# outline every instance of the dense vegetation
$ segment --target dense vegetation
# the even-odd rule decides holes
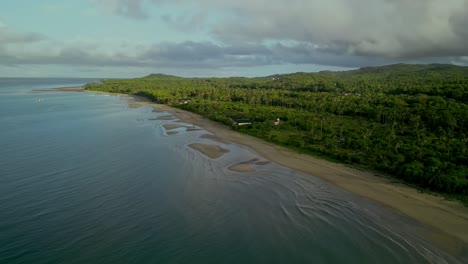
[[[174,76],[155,74],[142,78],[127,80],[107,80],[94,84],[88,84],[86,89],[140,95],[157,102],[171,105],[198,113],[257,137],[302,151],[321,155],[347,163],[357,164],[391,174],[409,183],[435,191],[452,194],[466,200],[468,192],[468,68],[449,65],[410,65],[401,64],[381,67],[372,67],[343,72],[299,73],[256,78],[182,78]],[[250,119],[253,125],[236,127],[235,119]],[[274,122],[277,118],[281,119],[278,126]]]

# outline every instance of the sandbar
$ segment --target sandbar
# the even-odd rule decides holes
[[[261,166],[266,165],[272,163],[269,161],[259,161],[259,159],[255,158],[250,160],[238,163],[239,164],[232,165],[228,167],[229,170],[237,172],[254,172],[255,170],[252,166],[253,164]]]
[[[128,102],[128,107],[131,108],[139,108],[140,106],[140,104],[135,102],[130,102],[129,104]]]
[[[221,147],[217,145],[203,144],[197,143],[193,143],[195,144],[191,144],[188,146],[200,152],[206,156],[210,158],[215,159],[220,157],[229,152],[229,150],[221,148]]]
[[[187,127],[182,125],[176,124],[167,124],[163,125],[164,129],[167,130],[171,130],[179,128],[183,128]]]
[[[253,172],[256,170],[252,168],[251,164],[247,163],[239,163],[228,167],[229,170],[242,173],[247,172]]]

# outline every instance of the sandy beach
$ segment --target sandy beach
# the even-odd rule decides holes
[[[285,148],[248,135],[237,132],[224,125],[215,122],[194,113],[165,105],[153,103],[142,97],[134,96],[135,100],[144,105],[153,107],[170,113],[183,122],[192,124],[204,129],[213,134],[212,136],[202,136],[206,138],[210,138],[217,142],[239,144],[262,157],[280,165],[303,173],[321,178],[335,185],[356,195],[368,198],[395,209],[426,226],[431,229],[431,234],[422,234],[435,243],[444,248],[456,251],[461,249],[462,245],[468,245],[468,207],[464,206],[461,202],[448,200],[443,197],[421,192],[382,175],[349,167],[345,165],[325,160],[305,154],[300,154]],[[193,144],[189,147],[196,149],[211,158],[217,157],[220,153],[217,145]],[[251,164],[235,164],[230,170],[245,171],[251,170]]]

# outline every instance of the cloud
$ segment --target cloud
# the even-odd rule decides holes
[[[67,42],[57,41],[40,34],[32,32],[22,32],[14,29],[3,23],[0,26],[0,65],[6,66],[10,66],[34,64],[80,65],[116,65],[121,62],[124,65],[138,63],[123,55],[132,50],[116,50],[112,51],[108,50],[108,46],[102,43],[80,42]],[[124,53],[119,55],[119,51]]]
[[[468,66],[468,56],[461,56],[463,57],[458,57],[453,59],[450,63],[455,65],[464,66]]]
[[[266,41],[291,41],[307,43],[322,53],[332,56],[354,56],[374,58],[378,61],[383,58],[389,61],[423,59],[437,57],[468,56],[468,1],[464,0],[339,0],[187,0],[126,0],[98,0],[96,1],[113,3],[125,10],[139,9],[132,17],[141,13],[141,6],[145,4],[168,5],[181,8],[198,4],[199,8],[184,17],[167,15],[163,18],[181,31],[189,29],[192,24],[201,19],[199,10],[205,10],[208,16],[219,15],[217,23],[204,25],[216,40],[227,45],[238,43],[262,43]]]
[[[237,15],[220,23],[213,30],[217,37],[227,42],[236,41],[294,40],[313,44],[323,52],[335,54],[393,58],[407,59],[437,56],[459,56],[468,54],[468,38],[466,31],[468,13],[465,0],[449,0],[445,1],[433,0],[329,0],[325,1],[311,0],[284,0],[255,1],[250,4],[245,0],[237,0],[235,4],[225,5]]]
[[[468,1],[464,1],[464,7],[459,9],[456,13],[455,11],[450,18],[450,22],[453,26],[454,33],[458,35],[461,39],[466,40],[468,39]],[[467,43],[465,41],[465,47]]]
[[[93,0],[99,9],[112,14],[126,16],[131,18],[140,19],[144,19],[148,17],[148,15],[143,9],[143,1],[139,0]]]
[[[20,32],[10,29],[7,25],[0,21],[0,45],[13,44],[27,42],[37,42],[43,40],[45,37],[40,34],[36,33],[29,33]]]
[[[166,14],[162,15],[161,18],[165,23],[173,29],[182,32],[193,32],[194,30],[199,31],[203,31],[207,23],[208,14],[202,11],[200,12],[188,13],[184,13],[180,15],[176,15]]]

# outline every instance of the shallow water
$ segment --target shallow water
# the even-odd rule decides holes
[[[206,131],[188,131],[184,128],[173,129],[179,134],[169,136],[162,126],[174,121],[154,119],[169,113],[155,113],[150,107],[130,108],[126,98],[73,92],[31,92],[36,88],[67,86],[83,84],[92,80],[34,79],[0,79],[0,263],[462,263],[466,261],[466,248],[453,257],[422,238],[427,229],[399,213],[366,199],[355,196],[314,177],[301,174],[275,164],[254,165],[256,172],[242,173],[233,172],[226,169],[231,165],[256,158],[264,160],[241,146],[220,143],[201,137]],[[193,143],[217,144],[230,151],[219,159],[210,159],[188,146]]]

